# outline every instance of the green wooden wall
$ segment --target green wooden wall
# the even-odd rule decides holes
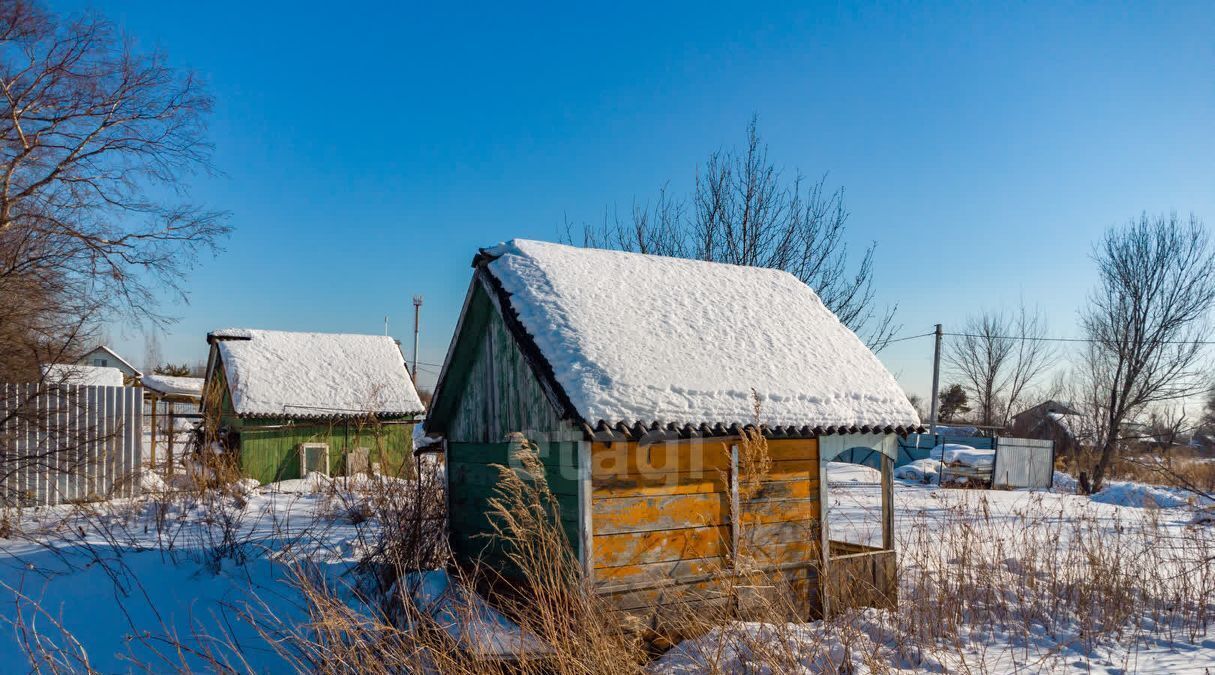
[[[275,419],[241,419],[239,424],[240,446],[240,467],[243,474],[264,483],[300,477],[299,446],[303,443],[328,443],[329,449],[330,475],[344,475],[346,471],[345,459],[347,451],[360,447],[369,448],[370,462],[379,462],[384,474],[406,476],[412,473],[412,423],[381,424],[372,429],[365,426],[361,430],[354,424]]]
[[[443,393],[447,403],[446,431],[449,442],[494,443],[504,441],[511,432],[520,432],[532,440],[573,440],[567,424],[563,422],[485,291],[478,286],[474,292],[457,347],[449,383],[451,391]],[[436,410],[441,418],[446,411]]]
[[[466,567],[481,563],[508,575],[511,569],[506,557],[509,550],[499,538],[495,537],[491,519],[495,517],[489,499],[502,496],[497,490],[501,476],[501,467],[509,468],[527,480],[527,475],[517,461],[512,461],[510,454],[519,446],[514,442],[483,443],[448,442],[447,451],[447,467],[449,491],[449,515],[452,549],[457,561]],[[560,442],[532,443],[544,468],[544,478],[559,505],[561,525],[574,552],[579,548],[579,498],[577,461],[579,442]]]
[[[580,547],[580,526],[578,452],[583,433],[561,418],[508,329],[497,307],[479,281],[475,280],[453,354],[451,371],[430,416],[446,433],[451,545],[457,561],[463,565],[487,564],[500,571],[509,569],[502,543],[493,536],[492,509],[488,501],[498,495],[500,471],[496,465],[520,471],[519,463],[510,461],[511,448],[518,448],[518,433],[534,447],[545,468],[545,478],[560,507],[561,526],[575,553]]]

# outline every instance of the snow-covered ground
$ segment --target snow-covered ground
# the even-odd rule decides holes
[[[926,560],[949,566],[973,543],[1012,553],[1024,553],[1013,543],[1026,541],[1057,547],[1123,542],[1128,554],[1144,554],[1134,549],[1136,533],[1143,531],[1142,541],[1162,547],[1205,541],[1205,549],[1169,558],[1178,563],[1177,575],[1202,576],[1209,589],[1215,569],[1215,535],[1206,517],[1214,506],[1182,490],[1114,480],[1093,497],[1075,495],[1075,480],[1057,473],[1054,491],[998,491],[943,488],[913,480],[895,482],[896,544],[900,554],[901,602],[907,602],[907,582],[941,575],[943,571],[919,569]],[[1192,639],[1181,631],[1161,629],[1158,636],[1151,635],[1155,616],[1130,617],[1141,631],[1128,630],[1122,640],[1089,640],[1077,629],[1039,635],[976,628],[947,654],[927,653],[924,661],[910,666],[899,650],[879,650],[880,634],[890,637],[891,628],[881,631],[881,613],[859,616],[862,643],[867,640],[870,648],[858,648],[849,657],[862,673],[872,652],[883,653],[890,666],[912,670],[980,670],[988,672],[1105,672],[1215,673],[1215,620]],[[872,545],[880,545],[880,473],[865,467],[834,463],[829,466],[829,527],[833,539]],[[825,641],[820,629],[788,633],[785,638],[810,653],[842,648],[837,642]],[[758,626],[739,625],[736,645],[745,653]],[[1014,576],[1029,563],[1010,558],[995,561],[1003,567],[997,572]],[[956,544],[959,528],[977,534],[968,543]],[[686,664],[691,645],[669,658]],[[1207,613],[1215,612],[1215,596],[1206,596]],[[1025,528],[1038,528],[1040,537],[1025,533]]]
[[[348,503],[358,499],[361,483],[309,478],[268,487],[250,486],[213,504],[146,498],[108,502],[87,516],[69,506],[27,510],[15,524],[24,535],[0,539],[0,601],[6,605],[0,635],[0,671],[26,662],[26,644],[37,638],[74,650],[59,624],[78,642],[91,667],[103,672],[175,670],[181,663],[198,670],[215,670],[211,657],[242,671],[283,671],[288,667],[248,619],[270,614],[289,624],[306,621],[308,612],[291,581],[293,562],[304,558],[351,606],[360,607],[353,570],[376,533],[376,523],[353,517]],[[1175,490],[1117,482],[1092,498],[1069,494],[1067,477],[1059,477],[1055,491],[992,491],[952,489],[896,480],[895,501],[901,582],[899,613],[865,610],[843,627],[830,624],[735,624],[678,646],[651,666],[656,672],[693,672],[712,663],[726,672],[747,672],[756,655],[768,650],[793,659],[770,672],[816,672],[850,662],[854,672],[870,672],[875,663],[901,672],[1215,672],[1215,631],[1169,629],[1163,613],[1128,617],[1128,629],[1117,639],[1088,636],[1083,626],[1047,621],[959,616],[949,644],[927,645],[904,642],[925,597],[934,597],[938,616],[951,607],[924,591],[951,580],[942,575],[962,565],[965,547],[979,545],[994,562],[990,574],[1023,581],[1026,588],[1008,587],[1012,596],[991,600],[991,606],[1018,607],[1019,598],[1040,603],[1049,576],[1040,574],[1042,561],[1016,557],[1047,555],[1016,548],[1026,535],[1045,546],[1072,547],[1092,528],[1112,546],[1140,526],[1149,527],[1162,542],[1211,538],[1211,525],[1194,525],[1196,508]],[[880,503],[876,470],[850,465],[831,466],[829,516],[833,534],[848,530],[863,539],[878,531],[875,510]],[[199,650],[185,655],[171,649],[169,635]],[[239,646],[239,655],[202,632]],[[1196,568],[1188,574],[1214,577],[1213,570]]]
[[[300,480],[263,488],[246,487],[243,494],[195,504],[180,496],[162,501],[152,497],[113,501],[85,509],[66,505],[25,511],[17,524],[24,535],[0,540],[0,597],[7,608],[0,616],[0,655],[1,671],[25,662],[28,645],[39,640],[86,656],[89,666],[101,672],[168,671],[184,666],[203,672],[216,670],[211,657],[240,671],[281,672],[286,664],[249,621],[252,616],[299,624],[308,614],[291,582],[294,561],[304,560],[353,603],[351,571],[374,535],[374,523],[356,523],[346,515],[358,486],[339,484],[335,490],[317,480]],[[180,653],[172,647],[175,640],[196,647],[200,653]],[[219,642],[239,644],[239,655]],[[82,670],[80,661],[67,669]]]

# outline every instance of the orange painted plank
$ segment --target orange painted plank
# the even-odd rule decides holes
[[[724,493],[728,491],[728,482],[725,475],[717,472],[712,472],[707,475],[693,476],[677,473],[664,473],[648,475],[615,475],[593,478],[593,493],[594,497],[622,497],[690,494],[720,492]]]
[[[711,526],[648,532],[596,535],[593,540],[592,547],[596,568],[646,564],[660,562],[706,558],[725,555],[729,551],[730,529],[723,526]]]
[[[595,498],[591,510],[594,534],[609,534],[729,524],[729,496],[724,493],[705,493],[700,494],[628,497],[618,498]]]
[[[729,470],[730,463],[730,446],[737,442],[708,439],[703,441],[682,441],[642,446],[635,442],[594,443],[591,449],[592,476],[631,476],[636,474],[647,475],[666,473],[680,473],[700,475]],[[802,462],[805,467],[817,470],[818,450],[815,439],[769,440],[767,447],[768,457],[773,462]]]

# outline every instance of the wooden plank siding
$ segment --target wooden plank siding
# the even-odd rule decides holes
[[[500,316],[482,288],[478,286],[474,291],[466,325],[474,328],[472,334],[460,336],[461,341],[468,340],[457,351],[467,371],[452,375],[452,384],[458,391],[456,407],[447,430],[448,442],[494,443],[504,441],[510,433],[521,433],[530,440],[541,442],[552,440],[573,441],[581,439],[581,432],[572,430],[560,417]]]
[[[449,496],[450,540],[457,562],[464,566],[479,564],[488,565],[500,571],[509,570],[505,555],[509,551],[495,538],[490,500],[498,496],[502,467],[512,471],[527,481],[532,479],[512,453],[519,452],[519,442],[497,443],[448,443],[447,466]],[[577,548],[580,540],[580,514],[577,466],[578,442],[531,443],[543,467],[544,479],[559,505],[560,524],[572,548]]]
[[[820,516],[817,440],[809,439],[768,441],[771,469],[753,494],[741,496],[737,519],[731,512],[730,441],[718,439],[695,443],[679,442],[644,446],[637,443],[594,443],[591,450],[592,516],[595,584],[619,610],[707,602],[720,594],[717,578],[732,571],[736,527],[739,553],[761,569],[787,568],[783,574],[804,594],[810,586],[817,592],[818,541]]]
[[[265,483],[300,477],[299,446],[304,443],[324,443],[329,445],[329,465],[331,475],[344,475],[346,471],[346,456],[355,448],[369,448],[369,461],[379,463],[384,474],[396,476],[411,476],[413,470],[412,447],[412,423],[388,423],[361,426],[344,422],[312,422],[301,420],[235,418],[231,421],[240,438],[239,454],[242,474]]]

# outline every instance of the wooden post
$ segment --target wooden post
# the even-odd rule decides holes
[[[882,453],[881,458],[882,523],[883,541],[883,550],[894,550],[893,492],[893,459]]]
[[[168,427],[169,425],[168,436],[167,459],[168,464],[167,469],[167,475],[172,476],[174,473],[174,443],[175,431],[174,408],[170,405],[168,411]]]
[[[731,552],[734,563],[733,568],[737,573],[740,542],[740,524],[741,516],[739,462],[739,450],[737,444],[731,444],[730,449],[730,463],[729,482],[731,515],[730,519],[731,537]]]
[[[821,607],[824,619],[829,617],[831,609],[831,594],[834,589],[830,588],[829,577],[830,557],[828,516],[830,503],[829,499],[827,462],[824,458],[825,454],[824,439],[829,437],[819,436],[818,440],[819,468],[818,472],[819,484],[820,516],[819,524],[820,530],[820,557],[821,563],[819,572],[820,596]]]
[[[591,472],[591,442],[586,440],[577,442],[578,479],[580,531],[579,536],[579,552],[585,578],[588,583],[594,583],[593,526],[592,516],[593,510],[593,488]]]
[[[156,446],[157,424],[157,415],[158,399],[154,394],[151,398],[152,406],[150,448],[151,467],[155,470],[156,458]]]

